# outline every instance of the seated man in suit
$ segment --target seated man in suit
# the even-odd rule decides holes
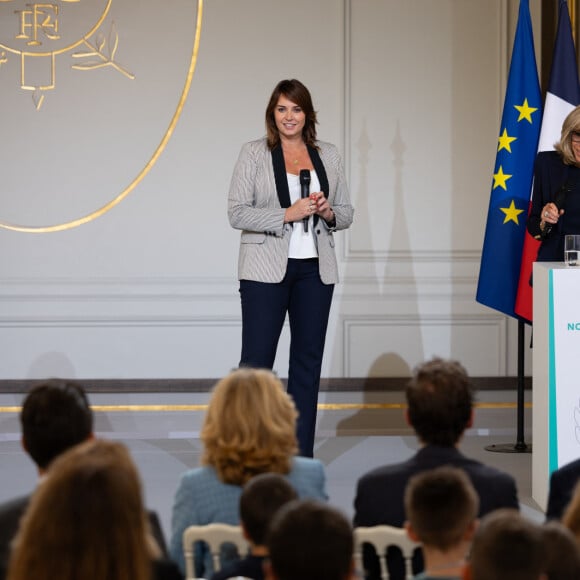
[[[580,458],[563,466],[556,470],[551,474],[546,515],[546,520],[561,519],[565,509],[571,500],[574,490],[580,479]]]
[[[515,481],[510,475],[462,455],[458,448],[465,430],[471,426],[473,421],[473,390],[465,369],[457,362],[435,358],[418,367],[406,388],[407,411],[406,418],[415,431],[420,443],[420,449],[409,459],[400,463],[379,467],[359,478],[354,505],[355,509],[354,526],[388,525],[402,527],[405,520],[404,493],[409,479],[416,474],[443,465],[450,465],[460,468],[468,475],[479,497],[479,516],[503,507],[519,509],[519,505]],[[376,578],[380,576],[378,560],[370,550],[365,550],[365,568],[368,578]],[[389,557],[389,568],[394,579],[402,578],[404,574],[403,558]],[[422,570],[421,558],[414,558],[414,569],[416,573]]]
[[[37,466],[40,479],[48,477],[51,462],[62,453],[78,444],[93,438],[93,414],[83,388],[77,383],[69,380],[51,379],[34,386],[25,398],[20,415],[23,448]],[[30,494],[9,501],[0,505],[0,580],[5,580],[10,552],[10,544],[18,529],[20,519],[28,506]],[[151,530],[164,556],[168,553],[157,515],[149,511]]]
[[[410,539],[421,544],[425,563],[425,571],[415,577],[415,580],[434,580],[438,578],[448,580],[460,580],[462,575],[472,538],[477,526],[478,497],[469,479],[461,469],[445,466],[423,472],[411,478],[405,493],[405,507],[407,515],[405,526]]]
[[[354,539],[351,525],[344,515],[335,508],[316,500],[295,500],[280,508],[271,523],[266,542],[270,557],[265,561],[265,576],[267,580],[356,580],[353,557],[354,549]]]

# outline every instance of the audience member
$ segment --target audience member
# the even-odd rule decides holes
[[[34,386],[25,398],[20,415],[23,448],[35,463],[41,480],[45,478],[54,459],[75,445],[93,438],[93,415],[86,395],[81,385],[74,381],[57,379],[50,379]],[[10,544],[18,529],[19,522],[30,501],[30,494],[0,504],[0,580],[4,580],[6,576],[6,569],[10,551]],[[157,515],[149,511],[150,524],[155,537],[163,553],[167,553],[165,542]]]
[[[202,466],[184,473],[174,498],[170,552],[183,571],[185,567],[182,544],[182,533],[189,525],[202,525],[216,522],[239,525],[239,501],[243,485],[258,474],[272,472],[286,475],[300,497],[326,500],[324,467],[317,459],[297,457],[296,422],[297,413],[291,398],[285,391],[279,379],[270,370],[241,368],[234,371],[217,383],[211,397],[201,433],[203,445]],[[196,545],[196,575],[200,577],[211,573],[211,563],[208,552],[199,541]],[[232,559],[231,554],[225,554],[225,560]]]
[[[355,509],[354,526],[390,525],[401,527],[405,520],[403,496],[410,477],[420,472],[444,465],[451,465],[463,469],[469,477],[479,496],[479,516],[502,507],[518,509],[519,505],[515,482],[511,476],[463,455],[458,448],[465,430],[473,424],[473,393],[469,378],[464,368],[457,362],[435,358],[418,366],[406,388],[407,411],[406,418],[417,434],[421,447],[411,458],[400,463],[379,467],[364,475],[358,482],[354,505]],[[368,578],[380,578],[380,569],[378,560],[372,551],[364,550],[365,570]],[[405,575],[403,559],[390,556],[389,561],[390,575],[397,580]],[[414,558],[415,574],[423,568],[419,558]]]
[[[250,552],[248,556],[223,568],[212,576],[212,580],[224,580],[234,577],[240,577],[263,580],[263,563],[268,554],[266,543],[266,535],[271,521],[278,510],[284,505],[297,498],[296,492],[285,477],[274,473],[266,473],[255,476],[244,487],[240,499],[240,515],[241,525],[245,538],[250,542]]]
[[[352,528],[345,516],[337,510],[325,504],[310,500],[296,500],[284,506],[278,511],[271,524],[266,543],[269,551],[269,558],[265,565],[266,579],[271,580],[349,580],[356,578],[353,558],[354,542]]]
[[[482,519],[473,539],[469,561],[464,572],[464,579],[476,580],[545,580],[546,576],[543,572],[545,565],[544,551],[542,544],[542,533],[539,526],[521,516],[515,509],[501,509],[487,515]]]
[[[542,539],[545,557],[544,570],[547,576],[548,580],[576,580],[580,579],[580,548],[574,536],[571,531],[558,521],[551,521],[541,527]]]
[[[580,458],[567,464],[552,472],[550,479],[548,502],[546,513],[546,520],[561,519],[565,509],[571,499],[575,487],[580,480]]]
[[[573,534],[580,546],[580,481],[575,487],[571,498],[562,516],[562,522]]]
[[[406,528],[409,536],[413,541],[421,543],[425,565],[425,571],[416,576],[415,580],[448,579],[461,579],[465,561],[477,523],[478,501],[477,494],[466,474],[461,469],[450,467],[440,467],[419,474],[411,478],[405,493],[405,508],[407,516]]]
[[[8,580],[128,580],[169,580],[182,578],[174,563],[159,560],[161,552],[148,530],[147,517],[143,507],[141,487],[137,470],[126,448],[120,443],[101,440],[92,440],[74,447],[56,459],[51,467],[50,474],[35,492],[23,517],[15,539],[8,569]],[[157,561],[152,577],[153,560]]]

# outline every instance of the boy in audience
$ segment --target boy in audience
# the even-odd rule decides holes
[[[548,576],[544,573],[545,563],[545,555],[542,540],[542,534],[540,526],[521,516],[517,511],[509,509],[501,509],[487,515],[482,519],[473,539],[469,562],[464,571],[464,580],[547,580]]]
[[[272,521],[267,538],[267,544],[269,552],[269,559],[265,564],[265,575],[268,580],[356,580],[353,557],[354,545],[353,530],[345,516],[336,509],[322,503],[311,500],[295,500],[280,509]]]
[[[265,544],[266,536],[270,522],[276,513],[282,506],[298,497],[296,491],[283,475],[272,473],[266,473],[253,477],[244,487],[240,499],[240,517],[243,534],[250,544],[250,550],[249,555],[237,562],[231,563],[212,575],[212,580],[223,580],[238,576],[259,580],[263,580],[263,562],[269,553]]]
[[[461,469],[450,467],[440,467],[412,477],[405,492],[405,507],[407,518],[405,525],[408,536],[414,541],[422,544],[425,571],[415,576],[415,580],[426,580],[437,579],[460,580],[471,541],[476,528],[479,502],[477,494],[466,474]]]

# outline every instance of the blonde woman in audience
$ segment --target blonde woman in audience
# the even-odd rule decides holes
[[[138,473],[126,448],[121,443],[99,440],[93,440],[73,448],[57,458],[51,466],[49,475],[38,488],[31,500],[15,539],[8,570],[8,580],[170,580],[182,578],[174,563],[157,561],[161,552],[149,532]]]
[[[318,460],[297,456],[296,422],[297,414],[294,404],[280,381],[270,370],[242,368],[234,371],[216,384],[211,397],[201,433],[204,448],[201,460],[202,466],[185,472],[182,477],[174,499],[170,548],[170,554],[184,571],[182,534],[189,525],[201,525],[217,522],[239,525],[239,501],[243,485],[255,475],[268,472],[280,473],[286,476],[295,489],[299,497],[326,500],[324,468]],[[198,577],[211,573],[211,563],[198,542],[196,546],[196,573]]]

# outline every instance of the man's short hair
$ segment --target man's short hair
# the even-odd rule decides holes
[[[580,577],[580,548],[573,533],[559,521],[553,520],[541,527],[542,539],[544,550],[545,561],[544,566],[544,571],[549,579],[560,580],[578,580]]]
[[[540,526],[525,518],[514,509],[500,509],[486,515],[481,521],[472,543],[470,556],[471,580],[538,580],[543,571],[544,565],[544,553]]]
[[[455,445],[467,427],[471,417],[473,401],[473,390],[467,372],[459,362],[435,358],[417,367],[412,378],[406,388],[406,395],[409,420],[421,441],[427,444],[446,446],[451,446]]]
[[[421,543],[441,551],[446,551],[460,544],[470,526],[478,516],[479,498],[469,478],[461,469],[445,466],[420,473],[410,479],[405,492],[405,504],[406,516]]]
[[[20,415],[23,441],[26,450],[38,467],[44,469],[49,465],[51,461],[63,452],[89,438],[93,431],[93,415],[85,393],[80,384],[69,380],[51,379],[35,385],[30,391],[24,401]]]
[[[267,538],[270,563],[275,576],[280,580],[344,580],[351,575],[354,542],[351,524],[342,513],[324,503],[311,500],[294,500],[281,508],[273,519]]]
[[[244,486],[240,499],[240,519],[251,541],[256,545],[265,545],[266,535],[271,521],[276,513],[282,506],[298,497],[296,491],[284,476],[274,473],[266,473],[255,476]]]

